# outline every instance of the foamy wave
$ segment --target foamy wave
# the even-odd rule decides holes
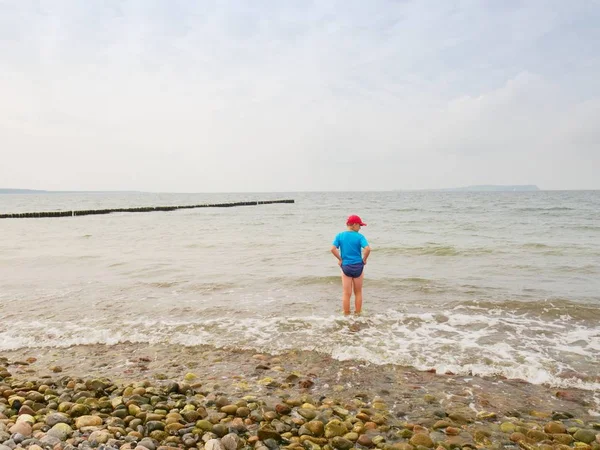
[[[395,312],[346,318],[339,316],[309,316],[293,318],[271,317],[237,319],[230,316],[218,319],[172,320],[151,320],[143,318],[122,322],[117,326],[107,320],[103,322],[85,320],[76,324],[53,321],[17,322],[0,327],[0,350],[42,347],[68,347],[78,345],[103,344],[112,345],[125,342],[189,346],[208,345],[219,347],[247,349],[275,354],[295,349],[321,352],[341,360],[357,359],[377,364],[392,364],[465,375],[492,376],[523,379],[532,383],[600,391],[600,381],[593,368],[600,355],[600,332],[571,319],[544,321],[529,317],[471,311],[448,311],[435,314],[410,314]]]

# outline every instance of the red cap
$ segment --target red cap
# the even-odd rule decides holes
[[[349,225],[358,224],[362,226],[366,226],[367,224],[363,222],[359,216],[357,215],[350,215],[347,220],[347,225]]]

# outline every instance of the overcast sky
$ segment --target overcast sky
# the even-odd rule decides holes
[[[543,189],[600,189],[600,0],[379,1],[375,0],[253,0],[221,1],[163,0],[0,0],[0,187],[63,190],[140,190],[160,192],[371,190],[435,188],[482,184],[536,184]]]

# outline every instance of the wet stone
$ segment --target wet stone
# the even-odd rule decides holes
[[[566,428],[562,423],[558,422],[549,422],[545,424],[544,428],[544,432],[548,433],[549,434],[561,434],[566,433]]]
[[[354,446],[354,443],[351,441],[342,437],[337,436],[333,438],[332,443],[331,443],[333,447],[339,450],[348,450]]]
[[[212,429],[212,432],[216,434],[218,437],[222,437],[226,435],[229,431],[227,426],[223,424],[219,423],[220,424],[215,424]]]
[[[342,436],[348,432],[348,430],[344,424],[340,421],[338,419],[334,419],[329,422],[325,425],[325,438],[332,438],[338,436]]]
[[[17,422],[9,429],[10,433],[16,434],[20,434],[24,436],[30,436],[32,432],[32,427],[29,423],[25,422]]]
[[[64,441],[73,434],[73,429],[68,424],[64,423],[57,423],[48,431],[48,435],[56,437],[62,441]]]
[[[258,429],[257,435],[259,439],[259,440],[264,441],[267,439],[274,439],[278,441],[282,440],[280,435],[276,430],[269,426],[264,426]]]
[[[418,433],[413,435],[409,442],[414,446],[422,446],[427,448],[431,448],[435,445],[434,444],[432,440],[429,436],[428,434],[422,433]]]
[[[579,430],[573,434],[574,439],[577,441],[582,442],[588,444],[590,444],[596,440],[596,434],[593,430],[581,429]]]
[[[569,445],[574,442],[574,437],[569,434],[563,433],[565,434],[555,434],[551,435],[553,440],[558,443],[566,445]]]
[[[163,430],[165,429],[165,425],[163,422],[154,420],[155,421],[150,421],[145,424],[148,433],[151,433],[156,430]]]
[[[237,434],[234,433],[230,433],[222,437],[221,442],[222,443],[225,450],[237,450],[238,448],[241,444],[241,440]]]
[[[363,435],[358,436],[357,443],[365,447],[372,447],[374,444],[372,438],[365,434],[361,434]]]

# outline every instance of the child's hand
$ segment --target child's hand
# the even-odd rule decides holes
[[[342,260],[338,260],[338,264],[341,268],[342,262]]]
[[[366,265],[367,263],[367,259],[363,259],[363,264]]]

